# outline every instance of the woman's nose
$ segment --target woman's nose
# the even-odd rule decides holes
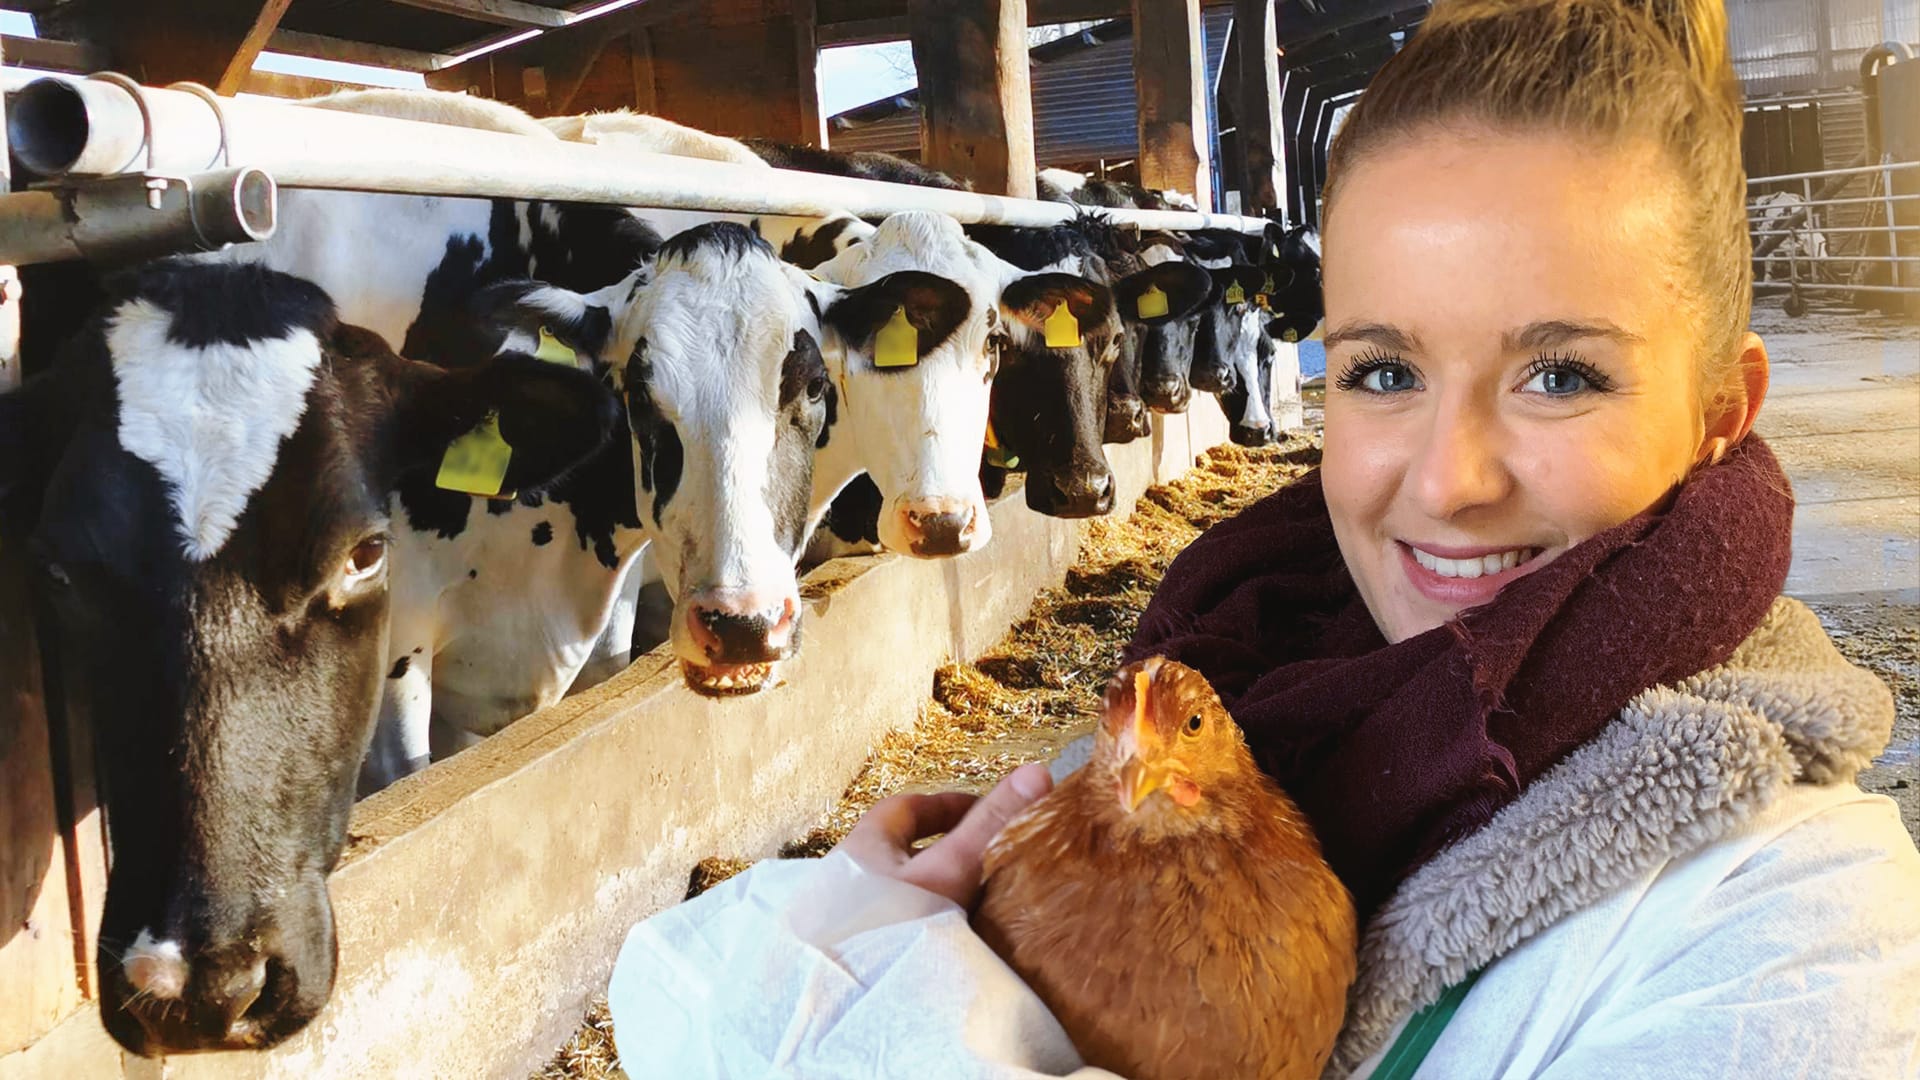
[[[1433,520],[1448,520],[1475,509],[1497,504],[1512,494],[1515,480],[1506,460],[1506,440],[1496,421],[1482,411],[1463,404],[1442,403],[1423,445],[1415,448],[1417,457],[1412,467],[1413,493],[1422,511]]]

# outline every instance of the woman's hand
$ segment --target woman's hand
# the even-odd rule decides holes
[[[983,851],[1010,819],[1051,790],[1052,778],[1043,764],[1027,764],[1013,771],[983,798],[960,792],[892,796],[874,804],[837,847],[870,872],[894,877],[971,908],[981,890]],[[919,839],[943,833],[947,834],[920,852],[911,851]]]

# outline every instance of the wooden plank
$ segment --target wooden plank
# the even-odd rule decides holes
[[[89,45],[48,39],[5,36],[0,38],[0,48],[4,49],[5,60],[8,65],[73,73],[89,73],[102,70],[110,66],[105,51]]]
[[[549,8],[516,0],[389,0],[397,4],[473,20],[521,28],[559,28],[578,21],[578,16],[566,10]]]
[[[1031,100],[1026,41],[1027,0],[909,0],[913,55],[920,78],[922,160],[929,166],[972,181],[979,191],[1031,198],[1035,193],[1035,167]]]
[[[349,83],[256,70],[249,73],[239,88],[239,92],[288,99],[301,99],[321,96],[341,91],[365,88],[366,84]]]
[[[1208,83],[1199,0],[1133,0],[1134,74],[1138,106],[1139,182],[1150,188],[1192,193],[1201,209],[1211,210],[1212,170],[1207,115]]]
[[[62,834],[50,730],[43,696],[26,564],[16,535],[0,539],[0,987],[0,1055],[19,1051],[56,1026],[60,1019],[82,1003],[81,985],[76,975],[76,934],[68,889],[68,851]]]
[[[163,85],[182,80],[201,82],[226,95],[236,92],[292,0],[201,0],[186,19],[170,6],[143,0],[76,0],[47,13],[42,19],[51,36],[100,47],[105,53],[111,67],[150,85]]]
[[[818,65],[819,48],[816,36],[817,13],[815,0],[793,0],[791,13],[796,63],[795,88],[803,143],[823,147],[828,146],[827,133],[820,101]]]
[[[310,58],[338,61],[415,72],[435,72],[455,66],[458,59],[452,55],[351,41],[298,31],[276,30],[269,39],[269,46],[274,51]]]
[[[1281,102],[1274,0],[1234,0],[1234,27],[1231,40],[1240,74],[1236,97],[1237,134],[1242,156],[1240,172],[1241,214],[1256,215],[1277,205],[1278,194],[1285,185],[1285,159],[1282,151]]]
[[[644,28],[636,28],[630,35],[630,71],[633,90],[633,107],[636,111],[651,114],[657,109],[657,100],[651,31]]]

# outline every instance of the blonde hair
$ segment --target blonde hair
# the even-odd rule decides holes
[[[1437,0],[1428,19],[1360,97],[1330,149],[1326,201],[1331,212],[1341,175],[1372,150],[1429,125],[1466,121],[1497,127],[1537,128],[1611,140],[1651,140],[1675,171],[1679,242],[1701,325],[1700,387],[1703,399],[1718,397],[1740,353],[1751,312],[1751,265],[1741,153],[1741,97],[1727,46],[1727,19],[1723,0]]]

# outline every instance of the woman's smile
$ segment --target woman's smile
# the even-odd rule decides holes
[[[1539,546],[1453,546],[1403,540],[1394,542],[1401,555],[1401,566],[1410,584],[1429,600],[1460,609],[1488,603],[1501,588],[1551,561],[1546,549]]]

